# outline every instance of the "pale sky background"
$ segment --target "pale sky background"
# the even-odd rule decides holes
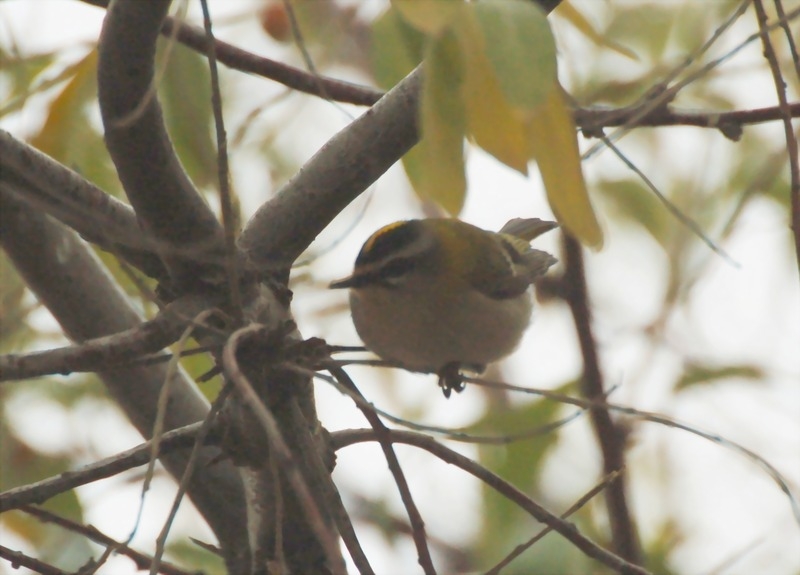
[[[692,252],[709,267],[691,293],[689,304],[670,316],[663,343],[651,351],[638,328],[655,319],[664,294],[666,256],[660,246],[635,229],[609,226],[602,202],[596,204],[607,235],[604,251],[587,255],[590,291],[595,307],[595,326],[607,384],[618,385],[613,401],[657,412],[740,443],[767,459],[788,479],[796,496],[800,495],[800,307],[798,279],[785,213],[766,200],[757,200],[723,247],[742,266],[737,269],[703,249]],[[646,539],[671,516],[685,535],[672,557],[675,572],[690,575],[709,573],[743,553],[723,574],[800,573],[800,528],[793,518],[787,498],[754,462],[690,434],[641,422],[628,455],[632,504]],[[348,316],[316,313],[334,304],[345,305],[345,294],[325,291],[326,282],[348,274],[361,243],[382,224],[422,214],[399,168],[395,167],[324,232],[311,251],[323,251],[310,270],[315,283],[297,284],[294,308],[302,333],[340,344],[359,344]],[[9,397],[3,415],[33,447],[53,454],[83,449],[87,463],[141,443],[141,438],[119,414],[86,401],[70,412],[21,390]],[[98,34],[104,11],[64,0],[0,1],[0,43],[16,42],[23,53],[63,49],[66,61],[79,58]],[[430,533],[456,545],[477,534],[480,494],[478,483],[417,450],[397,448]],[[431,376],[353,368],[352,374],[370,401],[392,413],[414,413],[416,421],[450,428],[468,424],[484,411],[484,395],[473,388],[445,401]],[[652,157],[633,135],[622,140],[620,147],[659,185],[678,175],[700,188],[713,189],[727,174],[732,143],[709,130],[664,127],[657,133],[666,156]],[[514,384],[551,389],[580,374],[580,358],[571,321],[563,304],[540,306],[521,347],[503,366],[503,378]],[[468,168],[470,194],[461,219],[494,230],[514,216],[552,217],[535,174],[529,181],[473,149]],[[597,482],[601,464],[584,417],[560,431],[558,448],[551,453],[542,482],[552,496],[547,506],[556,513],[566,508]],[[140,483],[116,477],[78,489],[88,522],[115,539],[124,539],[134,525],[139,499]],[[277,143],[300,164],[349,121],[342,109],[358,116],[364,109],[332,106],[309,98],[300,103],[302,113]],[[405,517],[378,447],[358,446],[339,451],[335,478],[344,491],[368,497],[388,496],[398,517]],[[755,42],[725,67],[718,80],[735,86],[736,109],[775,105],[774,86]],[[763,382],[703,386],[676,396],[670,389],[687,358],[764,365],[770,369]],[[635,68],[649,66],[595,53],[563,20],[551,19],[564,57],[560,62],[564,83],[597,65],[614,77],[628,77],[620,62]],[[274,187],[262,158],[246,147],[232,155],[233,176],[248,215]],[[411,539],[391,546],[368,527],[358,534],[377,573],[419,573]],[[150,552],[174,492],[174,483],[162,476],[148,495],[143,520],[134,544]],[[329,430],[367,426],[350,401],[322,383],[317,383],[320,417]],[[217,35],[253,51],[300,64],[292,49],[269,41],[245,22],[214,27]],[[277,88],[267,80],[238,75],[225,85],[227,95],[251,107],[269,100]],[[34,97],[20,113],[0,119],[0,126],[21,138],[36,132],[42,121],[43,98]],[[209,541],[213,537],[190,506],[184,505],[172,532]],[[611,174],[629,176],[627,168],[606,151],[584,165],[588,181]],[[210,2],[217,22],[234,21],[259,1]],[[751,13],[722,38],[720,52],[733,47],[755,29]],[[573,4],[587,16],[601,23],[603,10],[617,1],[581,0]],[[127,558],[108,561],[99,574],[135,573]],[[558,236],[554,233],[537,240],[536,247],[558,253]],[[782,127],[777,123],[750,128],[782,141]],[[8,532],[0,531],[4,546],[34,553]],[[297,103],[274,107],[274,116],[298,111]],[[474,447],[450,443],[457,450],[474,458]],[[199,23],[199,4],[192,2],[189,19]],[[36,319],[52,330],[52,322],[44,311]],[[0,561],[0,573],[25,573],[13,570]],[[339,74],[359,82],[350,68]],[[646,8],[653,3],[628,1]]]

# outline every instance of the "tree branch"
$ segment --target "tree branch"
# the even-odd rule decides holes
[[[132,560],[136,566],[137,570],[145,570],[150,568],[153,558],[109,537],[92,526],[86,526],[75,522],[44,509],[26,505],[21,508],[26,513],[44,522],[55,524],[65,529],[81,535]],[[160,562],[158,572],[168,575],[196,575],[167,562]]]
[[[155,92],[154,71],[156,43],[170,0],[153,0],[146,2],[134,0],[117,0],[107,11],[99,44],[98,75],[98,95],[105,132],[106,143],[126,193],[144,227],[168,247],[182,251],[181,255],[165,251],[164,260],[178,284],[197,285],[198,278],[212,279],[222,275],[221,256],[224,243],[221,226],[182,168],[169,139]]]
[[[0,544],[0,558],[4,558],[11,564],[12,568],[17,569],[20,567],[24,567],[42,575],[73,575],[47,563],[31,557],[21,552],[14,551]]]
[[[152,440],[118,454],[87,465],[79,469],[64,472],[56,476],[8,490],[0,494],[0,513],[32,504],[40,504],[61,493],[99,480],[114,476],[125,471],[148,463],[152,452]],[[163,456],[179,449],[190,449],[203,422],[198,422],[164,433],[159,444],[159,453]]]
[[[537,520],[560,534],[588,556],[609,567],[622,575],[648,575],[648,571],[604,549],[580,533],[574,525],[549,512],[515,487],[476,462],[442,445],[430,436],[408,431],[388,430],[388,435],[392,442],[416,446],[430,452],[444,462],[455,466],[471,474],[513,502]],[[337,450],[356,443],[379,440],[377,433],[371,429],[352,429],[331,434],[333,445]]]
[[[612,420],[607,408],[592,407],[589,412],[591,423],[602,453],[604,474],[621,472],[617,481],[608,487],[605,496],[614,547],[617,553],[634,563],[641,564],[642,554],[633,520],[630,513],[626,495],[626,476],[622,471],[625,467],[625,434],[623,428]],[[595,340],[593,335],[583,259],[582,248],[578,241],[568,234],[564,234],[565,270],[563,281],[563,295],[572,313],[580,345],[584,365],[582,381],[582,393],[588,400],[603,401],[606,394],[600,369]]]
[[[0,189],[57,219],[100,247],[116,253],[149,276],[161,280],[167,279],[168,275],[161,260],[154,252],[155,242],[143,233],[131,208],[92,184],[75,172],[0,128]]]
[[[0,218],[0,242],[26,283],[60,323],[67,336],[74,341],[81,341],[131,329],[140,324],[141,319],[88,246],[60,224],[11,197],[4,197]],[[219,452],[215,449],[205,449],[200,465],[206,470],[202,478],[193,482],[189,490],[190,496],[217,536],[231,570],[241,572],[242,559],[236,552],[247,553],[247,536],[243,523],[244,505],[241,479],[227,461],[209,466]],[[148,437],[153,430],[159,394],[167,373],[166,366],[154,365],[104,369],[98,373],[116,402],[143,436]],[[181,370],[172,382],[165,428],[176,429],[203,419],[208,410],[208,403]],[[162,457],[163,464],[173,476],[180,477],[186,463],[187,454],[175,453]]]
[[[800,155],[798,151],[798,141],[791,121],[792,113],[786,92],[786,86],[774,48],[769,37],[766,12],[763,5],[762,0],[753,0],[765,57],[767,59],[772,76],[779,104],[789,160],[791,188],[790,192],[792,228],[795,242],[795,253],[798,265],[798,271],[800,271]],[[800,64],[794,63],[800,68]]]
[[[91,339],[76,345],[25,354],[8,354],[0,356],[0,381],[18,380],[55,374],[66,374],[76,372],[98,371],[127,364],[146,355],[158,352],[178,340],[187,324],[202,311],[206,309],[209,302],[206,298],[195,295],[189,295],[176,300],[170,304],[153,319],[142,323],[135,327],[112,335]]]

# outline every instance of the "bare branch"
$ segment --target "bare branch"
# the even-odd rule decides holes
[[[600,369],[595,339],[593,335],[583,259],[582,248],[576,239],[564,233],[565,271],[563,279],[564,297],[572,313],[583,358],[582,394],[589,400],[599,400],[604,398],[606,394]],[[622,556],[635,563],[642,563],[642,554],[636,531],[627,500],[625,474],[621,473],[619,479],[609,487],[606,493],[607,508],[615,550]],[[603,456],[603,467],[606,474],[623,470],[625,466],[625,433],[623,428],[612,420],[607,409],[593,407],[588,413]]]
[[[143,233],[131,208],[98,188],[75,172],[0,128],[0,189],[5,193],[11,193],[28,204],[54,217],[80,234],[89,241],[118,254],[148,275],[157,279],[167,279],[167,273],[160,259],[154,252],[155,242]]]
[[[553,530],[551,527],[547,526],[541,530],[534,536],[524,543],[517,546],[502,560],[488,571],[487,570],[486,575],[497,575],[516,558]],[[607,476],[585,494],[566,511],[560,515],[560,519],[565,519],[580,509],[601,492],[610,484],[617,479],[619,472]]]
[[[152,442],[146,442],[136,447],[72,471],[67,471],[57,476],[8,490],[0,494],[0,513],[32,504],[40,504],[61,493],[89,483],[117,475],[122,472],[148,463],[152,447]],[[187,426],[167,432],[163,435],[159,444],[159,450],[162,455],[191,447],[200,428],[201,421]]]
[[[17,569],[20,567],[24,567],[42,575],[71,575],[71,574],[42,561],[31,557],[21,552],[12,550],[0,544],[0,558],[4,558],[11,564],[12,568]]]
[[[418,561],[426,574],[435,574],[435,570],[428,546],[424,522],[411,494],[409,486],[393,448],[387,427],[383,423],[375,410],[366,405],[366,401],[350,377],[341,367],[336,366],[329,368],[331,373],[339,383],[362,401],[355,403],[367,420],[377,436],[392,475],[396,483],[404,506],[410,520],[412,535],[418,554]]]
[[[230,180],[227,137],[225,127],[222,108],[222,98],[220,89],[214,38],[212,28],[212,24],[207,0],[201,0],[205,32],[207,39],[207,57],[209,65],[212,96],[212,105],[217,143],[217,163],[218,181],[225,240],[225,264],[227,272],[228,292],[230,296],[230,309],[236,323],[241,324],[243,318],[242,311],[242,299],[239,282],[240,278],[239,261],[236,244],[236,236],[239,232],[234,211]]]
[[[91,249],[73,233],[60,224],[11,197],[3,195],[3,208],[0,212],[0,243],[30,288],[60,323],[67,336],[74,341],[83,341],[134,328],[142,322],[139,315],[113,281]],[[247,549],[246,529],[241,520],[244,513],[244,500],[241,479],[230,463],[222,462],[209,467],[210,462],[220,453],[215,449],[205,449],[201,464],[206,470],[201,481],[194,481],[189,491],[193,501],[214,531],[223,549],[230,569],[234,570],[243,558],[235,555],[239,550]],[[106,368],[98,373],[114,399],[140,433],[146,437],[152,432],[158,396],[166,375],[165,365]],[[208,403],[182,371],[174,375],[166,423],[166,429],[179,428],[203,419],[208,410]],[[166,455],[161,460],[172,475],[179,477],[185,467],[187,455],[179,452]]]
[[[109,537],[94,527],[80,524],[55,514],[45,509],[26,505],[21,508],[26,513],[35,517],[41,521],[58,525],[63,528],[86,537],[91,540],[113,550],[117,553],[131,559],[139,570],[148,569],[152,563],[153,558]],[[168,575],[196,575],[169,563],[161,562],[158,572]]]
[[[145,355],[156,353],[176,341],[189,321],[208,306],[208,299],[195,295],[189,295],[172,302],[152,320],[144,322],[135,327],[112,335],[91,339],[76,345],[25,354],[7,354],[0,357],[0,381],[16,380],[55,374],[65,374],[77,372],[98,371],[127,364]]]
[[[786,142],[790,168],[791,188],[790,194],[791,198],[792,226],[795,243],[795,252],[798,265],[798,271],[800,271],[800,156],[797,137],[792,126],[792,114],[786,92],[786,83],[783,77],[776,53],[769,36],[767,17],[762,0],[753,0],[765,57],[769,64],[779,103]]]
[[[105,140],[126,193],[140,220],[155,237],[166,245],[191,250],[192,256],[177,257],[167,252],[164,258],[175,280],[197,283],[198,278],[216,277],[221,271],[208,261],[209,255],[220,254],[223,243],[221,226],[182,168],[167,134],[153,84],[156,41],[169,5],[169,0],[142,2],[135,0],[120,0],[112,3],[107,12],[99,45],[98,76],[98,95],[105,131]]]
[[[580,533],[574,525],[559,518],[542,507],[514,486],[476,462],[446,447],[427,435],[407,431],[389,430],[388,435],[392,442],[416,446],[430,452],[444,462],[455,466],[471,474],[513,502],[537,520],[553,529],[587,555],[623,575],[648,575],[648,571],[604,549]],[[333,444],[337,450],[356,443],[379,440],[375,431],[371,429],[354,429],[332,433]]]

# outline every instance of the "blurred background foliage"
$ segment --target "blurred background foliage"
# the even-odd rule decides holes
[[[743,275],[677,221],[639,178],[606,151],[585,162],[589,191],[609,239],[606,250],[589,256],[589,278],[600,350],[614,401],[690,420],[702,428],[722,429],[772,461],[798,486],[796,408],[799,346],[797,280],[789,232],[789,184],[785,146],[778,124],[746,127],[740,142],[731,142],[715,131],[689,127],[635,128],[618,145],[655,182],[661,192],[745,268],[762,258],[769,289],[740,290],[712,314],[708,298],[724,300],[726,282]],[[677,432],[631,421],[629,461],[632,499],[649,567],[655,573],[800,573],[797,557],[798,526],[787,518],[789,505],[778,493],[751,530],[744,523],[752,484],[734,481],[736,499],[697,501],[698,493],[713,492],[723,479],[707,470]],[[581,106],[627,106],[639,100],[688,58],[684,75],[727,53],[758,31],[751,7],[706,55],[692,57],[742,2],[737,1],[597,2],[575,0],[571,5],[593,26],[594,40],[557,10],[550,19],[558,46],[561,83]],[[77,2],[60,2],[59,13],[72,14],[80,35],[52,42],[30,42],[22,2],[10,0],[0,5],[0,124],[117,197],[123,196],[104,144],[96,99],[95,46],[103,11]],[[2,384],[0,391],[0,490],[26,484],[113,454],[139,442],[93,375],[73,375]],[[272,82],[221,69],[234,184],[245,217],[280,187],[327,138],[361,110],[294,93]],[[402,452],[413,490],[420,498],[442,572],[485,570],[539,530],[527,515],[474,480],[439,472],[443,466]],[[429,213],[400,174],[392,172],[363,199],[347,209],[309,252],[310,263],[294,276],[295,310],[305,335],[322,335],[333,343],[355,343],[341,300],[333,301],[323,288],[329,278],[347,271],[359,243],[382,222]],[[410,420],[460,428],[471,434],[501,436],[529,431],[572,415],[575,407],[472,387],[446,404],[431,381],[410,384],[408,375],[372,369],[354,370],[371,400]],[[584,417],[560,428],[507,444],[453,445],[558,513],[601,479],[599,457]],[[411,66],[387,55],[383,36],[371,36],[372,24],[388,5],[384,2],[316,0],[294,3],[306,51],[320,73],[373,85]],[[170,135],[188,173],[216,210],[216,171],[207,63],[183,46],[164,47],[159,92]],[[354,447],[340,453],[337,481],[361,528],[377,572],[411,572],[416,567],[403,512],[376,450],[365,461]],[[543,351],[527,352],[492,373],[495,378],[572,393],[581,367],[564,305],[542,300],[534,339]],[[679,109],[723,111],[773,105],[776,97],[757,41],[747,51],[694,81],[670,104]],[[303,68],[282,2],[211,0],[218,36],[240,47]],[[56,325],[0,253],[0,350],[19,352],[65,344]],[[3,538],[64,570],[76,569],[99,549],[83,537],[14,511],[0,516]],[[139,474],[133,473],[48,500],[45,508],[78,522],[97,522],[116,539],[128,537],[135,514],[114,523],[100,511],[127,496],[136,509]],[[604,572],[558,536],[548,535],[502,573],[572,574]],[[189,568],[219,574],[220,563],[186,538],[175,534],[168,558]],[[364,426],[335,391],[319,390],[322,421],[332,429]],[[581,531],[607,544],[604,508],[596,499],[572,516]],[[509,203],[502,191],[470,185],[465,217],[477,220],[486,205]],[[120,285],[150,313],[154,306],[111,255],[99,253]],[[792,99],[800,92],[784,36],[774,34]],[[712,532],[731,517],[725,506],[742,507],[741,529],[722,542]],[[210,369],[209,359],[197,354],[185,360],[184,367],[195,377]],[[208,539],[191,514],[174,532]],[[133,545],[152,552],[153,528],[142,527]],[[519,200],[512,213],[546,207],[539,189],[539,200]],[[722,469],[758,475],[731,455]],[[162,491],[147,495],[154,501],[168,501],[172,488],[165,478]],[[679,505],[681,489],[692,478],[702,483]],[[121,558],[100,572],[121,573],[131,565]],[[778,491],[759,476],[758,499]],[[219,383],[199,384],[208,397],[215,396]],[[756,248],[770,251],[754,257],[744,249],[752,240]],[[489,181],[521,183],[503,172]],[[744,339],[740,346],[727,343],[725,331]],[[189,18],[198,23],[199,8],[192,2]],[[469,161],[491,162],[470,149]],[[362,478],[364,464],[376,469]]]

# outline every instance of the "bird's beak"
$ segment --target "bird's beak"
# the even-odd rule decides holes
[[[356,282],[356,276],[350,276],[345,278],[331,282],[328,287],[331,289],[338,289],[349,288],[353,286]]]

